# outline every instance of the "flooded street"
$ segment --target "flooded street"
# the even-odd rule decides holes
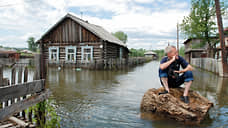
[[[85,70],[77,71],[71,68],[58,71],[57,68],[48,68],[47,85],[50,88],[53,94],[51,98],[56,102],[57,109],[56,110],[61,119],[60,126],[65,128],[82,127],[89,127],[93,128],[96,127],[100,128],[107,127],[107,128],[114,127],[120,127],[152,128],[163,128],[170,127],[168,128],[185,127],[185,125],[172,121],[162,120],[155,120],[146,116],[141,116],[140,109],[140,102],[145,92],[150,88],[157,88],[161,87],[158,76],[158,69],[159,61],[152,61],[152,62],[130,69],[123,71],[97,71]],[[214,103],[214,107],[210,110],[210,117],[197,127],[228,127],[228,79],[223,79],[211,73],[197,69],[193,72],[195,80],[191,88],[206,97]]]

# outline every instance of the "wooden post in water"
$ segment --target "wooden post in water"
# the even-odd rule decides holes
[[[27,65],[24,70],[24,83],[27,82],[28,82],[28,70]],[[25,117],[25,111],[23,109],[22,113],[22,117],[26,118]],[[27,98],[25,97],[27,96],[23,96],[23,99]]]
[[[16,81],[16,67],[14,65],[11,72],[11,86],[15,85]],[[14,99],[9,100],[10,102],[10,104],[8,102],[8,106],[11,105],[14,101]]]
[[[22,79],[23,67],[21,66],[19,66],[18,77],[17,82],[18,80],[18,84],[22,83]],[[19,98],[18,96],[17,101],[20,101],[20,97]],[[20,113],[16,114],[19,115],[19,114]],[[15,102],[16,102],[16,101],[15,100]],[[22,113],[23,115],[23,112]]]
[[[39,68],[38,72],[39,71],[40,71],[38,75],[39,77],[39,79],[46,79],[46,68],[45,64],[46,64],[44,55],[45,55],[43,48],[44,50],[44,45],[41,41],[40,46],[40,53],[38,58],[39,62],[37,66],[37,68]],[[42,102],[41,102],[37,105],[39,106],[38,108],[38,112],[36,113],[37,115],[37,121],[38,119],[37,124],[39,128],[41,125],[46,123],[45,112],[46,114],[44,106],[45,108],[46,104],[45,106],[45,101]],[[46,87],[44,87],[45,90]],[[43,85],[45,86],[45,84]]]

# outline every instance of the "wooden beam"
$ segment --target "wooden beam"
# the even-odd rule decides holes
[[[29,125],[29,123],[24,122],[24,121],[17,118],[13,116],[9,117],[9,120],[17,124],[21,127],[28,127]]]
[[[13,124],[11,123],[8,124],[2,125],[1,124],[0,128],[8,128],[13,126]]]
[[[38,103],[48,98],[51,94],[50,90],[47,89],[47,90],[43,92],[40,94],[36,94],[28,98],[13,104],[10,106],[5,107],[5,108],[0,110],[0,121],[3,121],[7,119],[15,113],[17,113],[21,111]]]
[[[32,82],[28,82],[21,84],[14,85],[12,86],[8,86],[0,87],[0,91],[1,93],[0,98],[0,102],[6,101],[10,99],[15,98],[22,96],[26,96],[25,95],[34,93],[42,91],[44,88],[44,84],[45,80],[43,79],[41,80],[36,80]]]

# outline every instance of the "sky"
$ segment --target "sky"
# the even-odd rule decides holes
[[[27,47],[27,41],[28,37],[33,36],[37,40],[51,27],[64,16],[68,13],[74,14],[76,16],[93,24],[100,25],[108,31],[110,32],[123,31],[128,35],[128,39],[127,44],[128,48],[143,48],[148,50],[157,49],[163,49],[168,44],[176,45],[176,27],[177,23],[181,23],[182,19],[190,13],[191,4],[191,0],[0,0],[0,45],[12,47],[18,47],[20,48]],[[224,26],[228,26],[228,18],[224,16],[223,21]],[[181,35],[180,40],[181,46],[185,39],[183,35]]]

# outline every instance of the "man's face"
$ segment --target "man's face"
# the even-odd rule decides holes
[[[166,55],[170,58],[173,58],[171,57],[176,56],[176,60],[178,56],[178,53],[176,49],[177,48],[172,48],[172,50]]]

